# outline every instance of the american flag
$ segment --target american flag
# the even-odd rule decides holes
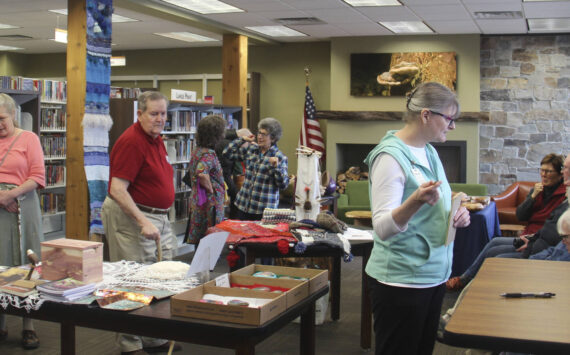
[[[303,121],[300,134],[299,144],[323,153],[321,159],[325,159],[325,147],[318,120],[315,117],[315,111],[316,111],[312,95],[308,85],[307,84],[306,90]]]

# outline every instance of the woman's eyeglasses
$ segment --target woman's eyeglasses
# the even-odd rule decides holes
[[[549,175],[554,173],[557,171],[549,169],[545,169],[539,168],[539,174]]]
[[[455,122],[457,120],[452,117],[444,114],[431,110],[430,110],[431,113],[437,115],[441,116],[442,117],[448,121],[448,126],[450,129]]]
[[[257,136],[264,137],[268,137],[270,134],[269,133],[257,132]]]

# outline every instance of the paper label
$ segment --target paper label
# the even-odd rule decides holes
[[[215,278],[215,285],[219,287],[225,287],[229,288],[230,287],[229,274],[227,273],[224,274],[219,276]]]

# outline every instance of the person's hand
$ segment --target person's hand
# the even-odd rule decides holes
[[[539,182],[535,184],[533,192],[531,196],[533,199],[537,197],[543,190],[543,184]]]
[[[463,206],[461,206],[457,211],[454,217],[454,227],[457,228],[461,228],[469,226],[470,222],[470,215],[468,210]]]
[[[236,131],[236,136],[237,134],[238,138],[248,137],[252,137],[254,136],[251,131],[247,128],[242,128]]]
[[[4,208],[9,212],[14,213],[16,213],[18,212],[18,204],[16,200],[15,199],[12,203],[8,204],[9,205]]]
[[[0,193],[0,207],[6,208],[10,205],[14,203],[16,203],[16,201],[12,196],[9,191],[10,190],[1,190]]]
[[[440,181],[429,181],[419,186],[415,193],[414,200],[424,203],[426,203],[432,206],[436,204],[440,197],[438,189],[442,182]]]
[[[270,157],[269,160],[270,165],[274,167],[277,167],[277,165],[279,161],[277,157]]]
[[[523,239],[524,244],[520,247],[516,249],[517,252],[521,252],[527,248],[528,246],[529,240],[526,238],[527,237],[523,235],[519,237],[522,241]]]
[[[159,231],[156,226],[155,226],[149,221],[147,221],[142,227],[141,232],[142,236],[150,240],[156,240],[160,239],[160,235]]]

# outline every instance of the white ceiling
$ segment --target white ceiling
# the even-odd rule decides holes
[[[353,7],[340,0],[227,0],[223,1],[246,11],[239,13],[201,15],[166,4],[159,0],[114,0],[115,13],[140,20],[135,22],[113,24],[113,50],[220,46],[223,33],[239,33],[249,36],[251,44],[290,42],[325,41],[335,37],[358,36],[385,36],[394,34],[379,24],[378,21],[422,21],[439,34],[528,34],[526,18],[570,18],[570,0],[533,2],[524,2],[520,0],[400,0],[403,6],[379,7]],[[67,0],[0,0],[0,23],[20,27],[16,29],[0,30],[0,44],[24,48],[20,53],[46,53],[65,52],[66,45],[52,41],[55,27],[66,28],[67,17],[46,10],[67,8]],[[307,35],[303,37],[275,38],[265,37],[247,30],[245,26],[276,25],[276,18],[316,17],[325,23],[310,25],[289,26]],[[220,40],[216,42],[188,43],[153,35],[154,32],[188,31]],[[476,19],[474,13],[482,11],[521,11],[522,19]],[[32,39],[10,39],[10,35],[23,35]]]

